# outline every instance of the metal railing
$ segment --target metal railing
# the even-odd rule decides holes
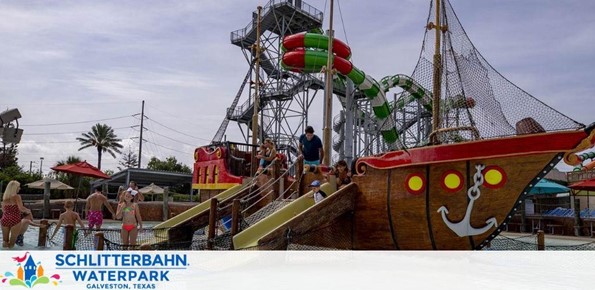
[[[274,8],[279,6],[288,4],[295,7],[296,9],[306,13],[308,15],[322,22],[323,20],[323,12],[317,9],[303,1],[287,0],[270,0],[263,8],[261,12],[262,18],[266,17],[267,13],[268,13]],[[243,28],[231,32],[230,38],[232,42],[234,42],[243,39],[247,35],[249,31],[256,29],[256,19],[252,19],[250,23]],[[295,6],[294,2],[297,4]]]

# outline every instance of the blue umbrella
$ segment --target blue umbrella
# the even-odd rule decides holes
[[[533,195],[548,194],[567,193],[571,190],[567,187],[554,182],[550,181],[546,179],[541,179],[529,192],[529,194]]]

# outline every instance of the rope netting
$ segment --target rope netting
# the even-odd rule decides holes
[[[132,246],[122,244],[120,229],[82,229],[78,228],[73,235],[75,240],[74,245],[74,250],[95,250],[97,245],[96,232],[102,232],[104,237],[104,249],[109,251],[120,250],[209,250],[208,239],[204,229],[197,230],[190,241],[173,241],[158,239],[158,237],[166,237],[168,228],[153,229],[149,228],[139,230],[136,245]],[[353,234],[352,227],[345,225],[345,219],[337,219],[319,227],[303,232],[299,232],[289,229],[283,235],[252,248],[246,248],[241,250],[260,250],[264,249],[277,250],[314,250],[318,251],[331,250],[353,250]],[[483,250],[510,251],[538,251],[538,234],[531,234],[522,236],[516,236],[500,235],[493,239]],[[595,241],[552,238],[545,236],[544,251],[595,251]],[[224,231],[219,228],[217,234],[212,240],[211,250],[233,250],[232,237],[230,231]],[[53,239],[49,241],[49,236],[54,231],[56,223],[49,224],[47,245],[55,247],[64,245],[65,233],[64,228],[60,229]]]
[[[532,235],[528,235],[515,237],[511,237],[503,235],[500,235],[493,239],[488,247],[484,248],[484,250],[529,251],[538,250],[538,235],[534,234]],[[588,250],[590,251],[595,250],[595,242],[577,241],[570,240],[548,239],[546,236],[544,246],[544,250],[549,251],[583,251]]]
[[[278,184],[281,179],[285,179],[291,171],[295,170],[296,163],[294,163],[276,179],[270,178],[256,189],[251,189],[249,193],[241,199],[241,214],[240,229],[243,230],[281,209],[291,202],[294,188],[299,184],[302,175],[298,173],[298,178],[284,188],[282,192],[277,193],[274,187],[275,184]]]
[[[585,127],[542,102],[514,84],[499,73],[484,58],[470,40],[455,13],[449,1],[444,0],[441,9],[441,26],[447,26],[447,31],[441,34],[442,74],[441,99],[443,103],[440,106],[441,128],[466,127],[476,129],[450,131],[438,136],[442,143],[456,142],[475,139],[475,130],[479,133],[481,139],[528,133],[573,129]],[[435,29],[427,29],[419,59],[412,76],[421,86],[429,90],[433,90],[435,42]],[[397,129],[406,126],[409,119],[405,114],[420,107],[419,101],[414,101],[400,111],[396,110]],[[435,2],[431,5],[427,23],[435,22]],[[412,144],[405,135],[406,146],[418,146],[424,144]],[[426,124],[431,123],[431,116],[426,116],[421,122]],[[408,133],[412,135],[412,131],[419,130],[419,126],[411,126]],[[410,98],[409,93],[403,92],[400,97],[404,99]]]

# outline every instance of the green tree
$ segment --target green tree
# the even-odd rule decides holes
[[[37,172],[30,173],[27,171],[23,171],[23,169],[16,165],[12,165],[14,166],[10,166],[3,168],[0,172],[0,184],[2,185],[0,188],[0,200],[7,183],[12,180],[16,180],[20,182],[22,187],[21,189],[21,193],[36,193],[37,190],[28,188],[22,185],[41,179],[41,175]]]
[[[124,147],[120,143],[122,140],[118,138],[111,127],[105,124],[100,124],[98,123],[92,127],[90,132],[83,133],[81,137],[75,139],[80,142],[82,146],[78,149],[79,151],[90,147],[96,147],[98,154],[98,162],[97,167],[101,170],[101,163],[102,153],[105,152],[109,153],[113,158],[117,158],[116,157],[115,153],[121,153],[120,149]]]
[[[177,172],[190,173],[193,171],[186,165],[178,162],[174,156],[169,156],[171,157],[167,157],[165,161],[161,161],[156,156],[151,158],[147,165],[147,169],[155,170],[168,171]]]
[[[128,147],[128,151],[122,154],[121,159],[122,160],[118,162],[120,166],[116,167],[121,171],[128,168],[134,168],[138,167],[138,156],[129,148]]]
[[[57,161],[54,167],[59,166],[70,164],[74,164],[77,163],[82,162],[82,159],[80,157],[73,155],[69,156],[68,156],[66,160],[63,160]]]
[[[165,158],[164,162],[156,157],[151,158],[147,165],[147,169],[165,171],[186,173],[190,173],[193,171],[189,167],[183,164],[178,162],[176,158],[172,156]],[[178,184],[170,188],[170,191],[172,194],[176,192],[185,193],[190,192],[190,184]]]
[[[18,166],[18,158],[16,157],[17,153],[17,146],[16,144],[12,144],[8,145],[6,143],[2,143],[2,147],[0,147],[0,169],[2,169],[13,166]]]

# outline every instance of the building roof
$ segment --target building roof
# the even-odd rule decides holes
[[[566,182],[567,182],[566,172],[562,172],[555,168],[554,168],[547,174],[546,174],[544,178],[551,180]]]
[[[153,183],[160,186],[173,186],[183,184],[192,184],[192,174],[188,173],[161,171],[137,168],[129,168],[111,175],[111,179],[107,180],[98,180],[93,183],[93,187],[105,184],[116,186],[122,185],[126,185],[131,181],[135,181],[139,187],[143,187]]]

